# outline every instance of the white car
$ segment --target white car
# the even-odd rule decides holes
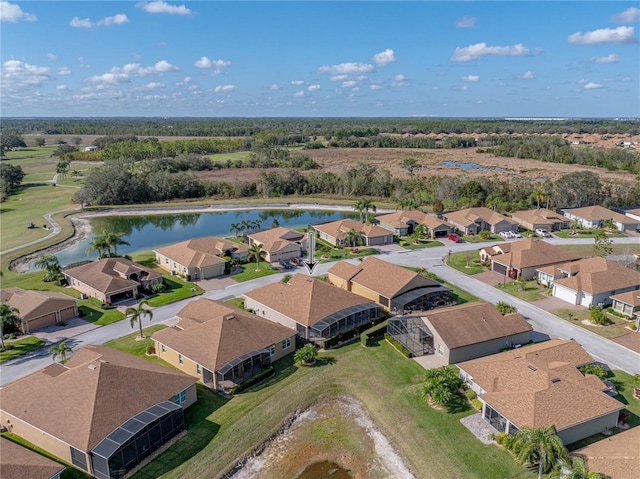
[[[512,237],[515,238],[523,238],[522,234],[521,234],[518,232],[510,232],[512,233]]]
[[[536,229],[535,232],[538,236],[540,236],[544,238],[549,238],[553,236],[545,229]]]
[[[503,231],[499,233],[500,236],[505,239],[509,239],[514,238],[513,232],[509,231]]]

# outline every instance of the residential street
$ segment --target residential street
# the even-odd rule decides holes
[[[640,355],[620,345],[561,319],[550,313],[457,271],[443,264],[443,259],[451,249],[454,252],[479,249],[496,242],[467,243],[409,251],[394,251],[381,253],[379,258],[400,265],[426,268],[440,277],[482,299],[494,303],[504,301],[517,307],[519,312],[530,322],[536,332],[553,337],[576,340],[596,359],[605,362],[615,369],[621,369],[632,374],[640,372]],[[43,348],[37,352],[16,358],[0,366],[0,385],[6,384],[48,365],[52,363],[52,359],[47,353],[47,348]],[[100,344],[133,332],[129,320],[125,319],[121,321],[80,334],[66,341],[74,350],[89,344]],[[219,300],[226,300],[258,287],[278,281],[282,278],[283,274],[276,274],[243,283],[236,283],[223,289],[206,292],[203,297]],[[153,309],[154,316],[152,322],[145,320],[144,327],[154,324],[171,323],[177,313],[191,299]],[[589,244],[593,240],[560,239],[554,238],[548,243],[557,244]],[[325,274],[332,264],[325,263],[317,266],[313,276]],[[613,243],[628,244],[638,244],[638,238],[615,238]],[[308,274],[305,268],[297,268],[297,273]]]

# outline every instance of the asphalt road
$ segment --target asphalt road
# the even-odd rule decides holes
[[[425,267],[447,281],[486,301],[493,303],[504,301],[517,307],[519,312],[530,322],[534,330],[542,337],[547,336],[552,338],[573,339],[580,343],[595,359],[605,362],[615,369],[620,369],[633,374],[640,372],[640,354],[561,319],[550,313],[457,271],[443,264],[443,259],[450,249],[454,252],[479,249],[495,242],[454,244],[418,250],[382,253],[379,258],[398,265]],[[42,349],[0,365],[0,385],[6,384],[51,364],[52,360],[46,349]],[[100,344],[133,332],[129,321],[125,319],[81,334],[65,341],[75,350],[88,344]],[[239,296],[243,293],[264,285],[280,281],[285,274],[275,274],[247,282],[233,284],[223,289],[206,292],[203,296],[211,299],[224,300]],[[175,315],[192,298],[154,309],[153,324],[170,323],[175,320]],[[554,244],[586,244],[593,240],[560,239],[555,238],[548,241]],[[614,243],[627,244],[639,244],[639,238],[614,238]],[[325,263],[317,266],[312,275],[323,275],[333,264]],[[298,268],[297,273],[307,274],[306,268]],[[146,320],[145,327],[151,324]]]

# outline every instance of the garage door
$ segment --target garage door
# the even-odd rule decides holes
[[[493,271],[497,272],[501,274],[505,275],[507,271],[507,266],[505,265],[503,265],[494,261],[493,263],[492,261],[492,267]]]
[[[76,316],[75,312],[75,308],[73,306],[68,308],[67,308],[60,311],[60,319],[63,320],[70,319]]]
[[[56,323],[56,317],[55,313],[50,313],[50,314],[28,321],[25,326],[27,332],[33,332],[37,330]]]
[[[554,285],[553,292],[553,296],[554,296],[567,302],[574,305],[576,304],[576,293],[570,290]]]

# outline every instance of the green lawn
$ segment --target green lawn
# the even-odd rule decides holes
[[[96,325],[104,326],[121,320],[126,316],[117,309],[101,309],[101,302],[95,298],[88,298],[88,299],[78,301],[78,308],[82,319]]]
[[[539,300],[548,297],[546,288],[540,286],[534,281],[510,281],[504,284],[499,284],[494,287],[511,295],[529,302]]]
[[[489,238],[488,239],[484,239],[479,236],[481,235],[462,235],[461,237],[465,242],[470,243],[478,243],[490,241],[504,241],[504,239],[498,235],[491,234]]]
[[[233,299],[226,300],[225,303],[229,304],[235,307],[240,309],[244,309],[244,299],[242,298],[231,298]]]
[[[277,268],[273,270],[271,264],[265,261],[260,261],[258,270],[256,270],[256,265],[254,262],[240,265],[241,272],[232,274],[231,278],[238,282],[242,282],[247,281],[261,277],[282,272]]]
[[[473,275],[485,271],[485,268],[479,264],[479,251],[465,251],[451,254],[447,259],[447,264],[453,268],[468,275]]]
[[[582,257],[594,256],[594,249],[593,245],[587,244],[578,244],[574,245],[559,245],[559,247]],[[617,255],[626,254],[624,255],[640,254],[640,244],[612,244],[612,254]]]
[[[318,251],[316,253],[316,259],[320,259],[321,262],[331,262],[348,259],[359,258],[370,255],[379,254],[379,250],[374,248],[358,247],[354,249],[350,248],[337,248],[332,246],[322,239],[318,239],[317,242],[318,246],[323,245],[330,246],[331,249],[326,258]],[[356,254],[351,252],[357,250]]]
[[[155,332],[168,327],[162,324],[156,324],[143,329],[144,340],[135,340],[139,333],[138,326],[135,326],[135,332],[119,338],[104,343],[105,346],[119,350],[154,362],[158,362],[167,365],[165,361],[160,360],[155,356],[147,356],[146,353],[148,347],[153,345],[154,343],[150,336]],[[144,321],[149,321],[146,317]]]
[[[204,157],[216,162],[224,162],[228,159],[231,159],[232,161],[239,160],[245,160],[249,159],[252,154],[252,151],[239,151],[241,152],[223,153],[219,154],[205,155]]]
[[[444,244],[439,241],[435,240],[421,240],[418,245],[413,243],[409,240],[403,240],[407,243],[401,246],[406,249],[411,250],[427,248],[441,246]]]
[[[16,357],[23,355],[40,348],[46,343],[42,340],[34,336],[30,336],[25,338],[14,341],[5,341],[5,343],[7,350],[0,353],[0,363],[8,361]]]
[[[610,339],[619,337],[631,333],[631,331],[623,326],[625,326],[632,323],[631,322],[605,312],[606,317],[611,321],[611,324],[604,326],[599,326],[588,324],[583,324],[582,321],[590,319],[590,312],[586,310],[557,309],[551,312],[561,318],[577,326],[581,327],[601,336]]]
[[[583,230],[577,230],[575,235],[571,235],[571,230],[565,230],[553,232],[554,235],[560,238],[579,239],[589,238],[593,238],[598,229],[585,229]],[[624,233],[617,231],[606,231],[607,237],[612,238],[616,238],[627,237]]]
[[[290,355],[275,363],[276,374],[264,382],[228,400],[202,387],[198,388],[199,402],[186,411],[187,434],[150,463],[134,474],[133,478],[184,477],[212,478],[220,477],[234,466],[238,459],[254,450],[279,430],[288,417],[297,410],[303,410],[319,400],[338,394],[349,394],[357,397],[377,424],[420,477],[447,477],[486,478],[489,470],[492,478],[534,478],[534,474],[525,468],[516,465],[509,454],[492,445],[483,445],[458,420],[474,411],[452,414],[430,408],[420,396],[424,369],[414,361],[403,358],[385,340],[372,347],[364,349],[357,343],[321,354],[316,367],[296,368]]]

